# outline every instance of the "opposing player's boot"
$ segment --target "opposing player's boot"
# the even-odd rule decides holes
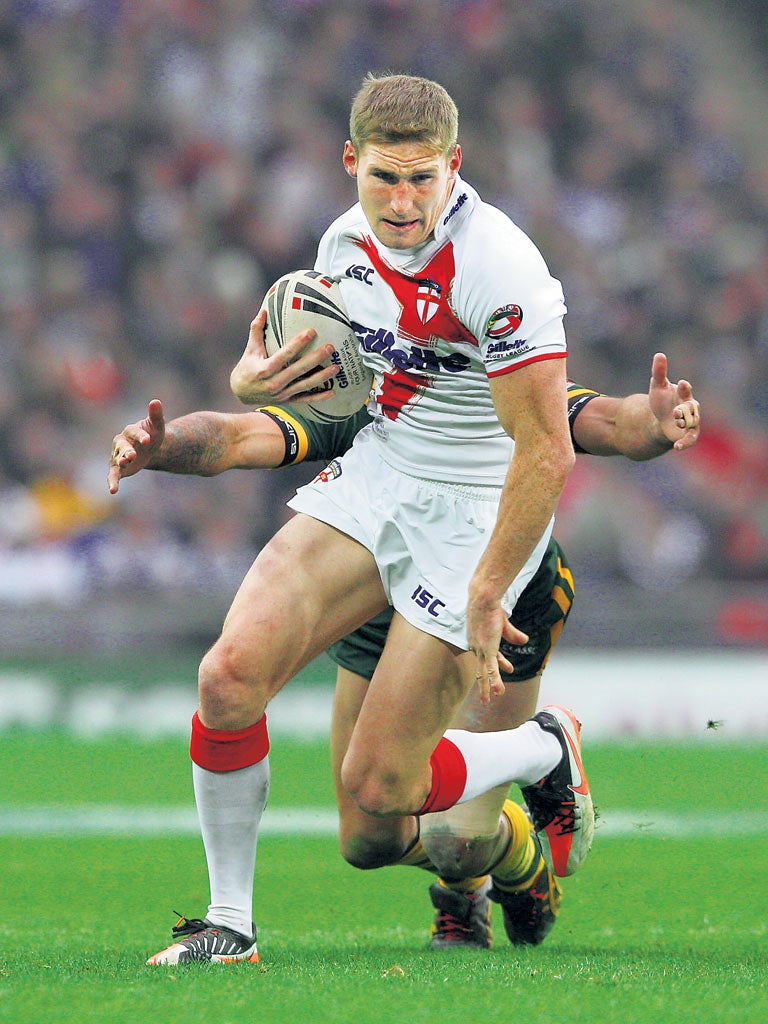
[[[145,962],[149,965],[182,964],[198,961],[207,961],[219,963],[230,963],[242,961],[256,964],[259,960],[256,943],[256,932],[255,927],[251,936],[245,936],[228,928],[200,919],[188,919],[179,914],[180,920],[172,929],[172,934],[175,940],[171,945],[151,957]]]
[[[439,881],[430,886],[430,897],[437,912],[431,931],[431,948],[438,949],[467,947],[487,949],[492,947],[491,910],[488,894],[491,884],[490,878],[486,878],[480,888],[472,892],[450,889]]]
[[[540,842],[533,828],[531,834],[535,843],[541,867],[532,882],[525,889],[510,889],[494,879],[488,894],[489,898],[501,905],[506,934],[513,945],[537,945],[541,943],[555,924],[562,897],[562,892],[556,878],[543,859]]]
[[[561,760],[548,774],[537,783],[520,788],[541,843],[544,857],[554,874],[561,877],[573,874],[582,864],[590,849],[594,833],[594,807],[581,757],[580,724],[571,711],[556,705],[548,705],[532,717],[542,729],[555,735],[559,741],[563,751]]]

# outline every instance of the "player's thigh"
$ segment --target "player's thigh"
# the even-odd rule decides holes
[[[277,688],[338,638],[356,627],[386,606],[386,599],[373,557],[361,544],[327,525],[299,514],[288,522],[262,550],[245,577],[226,616],[216,648],[228,658],[239,676],[271,678]]]
[[[411,778],[425,767],[431,754],[474,680],[474,654],[459,651],[444,641],[419,630],[395,613],[388,635],[386,644],[362,705],[350,742],[344,772],[377,770],[394,778]]]

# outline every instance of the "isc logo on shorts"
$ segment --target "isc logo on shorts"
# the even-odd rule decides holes
[[[436,598],[419,584],[412,594],[411,599],[420,607],[426,609],[428,613],[434,617],[439,617],[440,609],[446,607],[444,602]]]

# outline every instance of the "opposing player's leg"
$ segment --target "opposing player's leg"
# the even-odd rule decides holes
[[[454,887],[441,879],[430,886],[429,893],[432,904],[436,912],[431,931],[431,947],[435,949],[476,948],[487,949],[492,947],[493,941],[489,892],[492,883],[487,875],[477,881],[476,888]]]
[[[507,936],[513,944],[539,944],[554,926],[562,895],[556,879],[544,860],[539,840],[523,809],[506,798],[510,787],[502,785],[481,796],[443,812],[420,818],[423,847],[440,872],[440,886],[451,891],[451,902],[435,903],[435,886],[430,886],[430,896],[437,910],[432,929],[432,948],[443,948],[450,945],[489,945],[472,940],[478,933],[477,926],[467,935],[467,923],[477,919],[471,916],[468,901],[493,900],[501,905]],[[482,705],[475,690],[471,691],[453,724],[479,732],[514,727],[531,718],[537,701],[540,675],[531,679],[508,684],[505,693],[489,706]]]
[[[539,945],[555,924],[559,912],[562,894],[557,878],[544,859],[541,843],[533,825],[519,805],[507,799],[502,812],[502,820],[506,817],[511,835],[527,833],[533,848],[526,875],[521,881],[519,868],[515,868],[514,846],[510,839],[510,852],[491,868],[493,883],[488,896],[501,905],[506,935],[513,945]]]
[[[194,787],[210,881],[210,904],[205,919],[184,919],[174,931],[174,943],[147,961],[154,964],[206,960],[257,959],[255,928],[252,921],[253,884],[258,831],[269,788],[269,745],[264,707],[282,685],[333,641],[380,610],[387,604],[372,555],[354,540],[314,520],[299,516],[290,521],[260,554],[243,581],[225,621],[221,635],[201,663],[199,679],[200,711],[194,716],[191,747]],[[219,941],[223,935],[226,947],[219,957]]]

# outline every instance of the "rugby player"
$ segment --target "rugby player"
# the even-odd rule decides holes
[[[517,814],[509,818],[509,846],[493,873],[495,887],[509,895],[529,888],[548,860],[555,875],[570,875],[584,863],[594,832],[594,807],[582,761],[579,723],[571,710],[550,705],[516,728],[477,733],[450,725],[473,687],[484,707],[505,692],[500,672],[514,669],[499,645],[528,640],[508,617],[538,568],[549,544],[555,509],[575,458],[567,421],[563,293],[534,244],[506,215],[485,203],[459,173],[462,161],[456,105],[440,84],[408,75],[368,75],[353,101],[342,165],[356,183],[358,201],[329,227],[320,242],[314,269],[338,281],[366,366],[375,376],[370,423],[358,432],[350,449],[288,502],[296,513],[260,551],[232,602],[218,639],[202,658],[190,749],[196,802],[212,891],[206,919],[183,922],[172,945],[149,959],[151,963],[258,960],[253,895],[257,840],[270,780],[267,704],[316,655],[391,605],[395,609],[384,648],[354,721],[339,773],[344,790],[366,816],[404,821],[444,810],[515,782],[520,787],[536,830]],[[255,402],[267,365],[258,317],[254,335],[230,378],[232,390],[244,402]],[[487,801],[476,832],[487,836],[497,831],[499,815]]]
[[[429,889],[436,912],[431,941],[434,948],[465,946],[488,948],[492,942],[489,897],[502,904],[506,934],[513,943],[539,944],[554,924],[560,901],[560,887],[550,867],[541,868],[527,887],[505,891],[497,870],[504,857],[519,810],[508,801],[506,788],[422,819],[372,818],[360,810],[341,784],[341,763],[357,712],[384,645],[392,613],[390,609],[328,649],[338,667],[331,739],[332,762],[339,809],[341,851],[349,862],[364,869],[392,863],[412,864],[442,876]],[[295,401],[290,405],[262,407],[258,413],[224,414],[200,411],[165,423],[161,402],[150,402],[147,418],[124,428],[113,440],[108,482],[111,493],[117,492],[120,480],[145,469],[212,476],[233,468],[273,468],[342,455],[369,417],[365,410],[341,424],[319,424],[303,416],[292,376],[316,369],[317,356],[283,374],[274,393]],[[699,410],[688,382],[669,383],[665,355],[654,356],[649,392],[616,400],[568,381],[568,418],[574,449],[589,454],[620,455],[637,460],[653,458],[673,448],[684,450],[694,444],[699,434]],[[560,546],[552,538],[542,563],[515,606],[513,620],[529,636],[526,644],[506,645],[505,653],[514,667],[514,674],[504,673],[505,693],[490,706],[483,706],[472,691],[453,723],[475,731],[514,728],[534,715],[541,674],[569,614],[574,590],[573,579]],[[504,801],[497,831],[489,837],[476,834],[475,812],[487,800]],[[204,922],[192,922],[199,932],[205,930]],[[273,396],[265,389],[265,402]]]

